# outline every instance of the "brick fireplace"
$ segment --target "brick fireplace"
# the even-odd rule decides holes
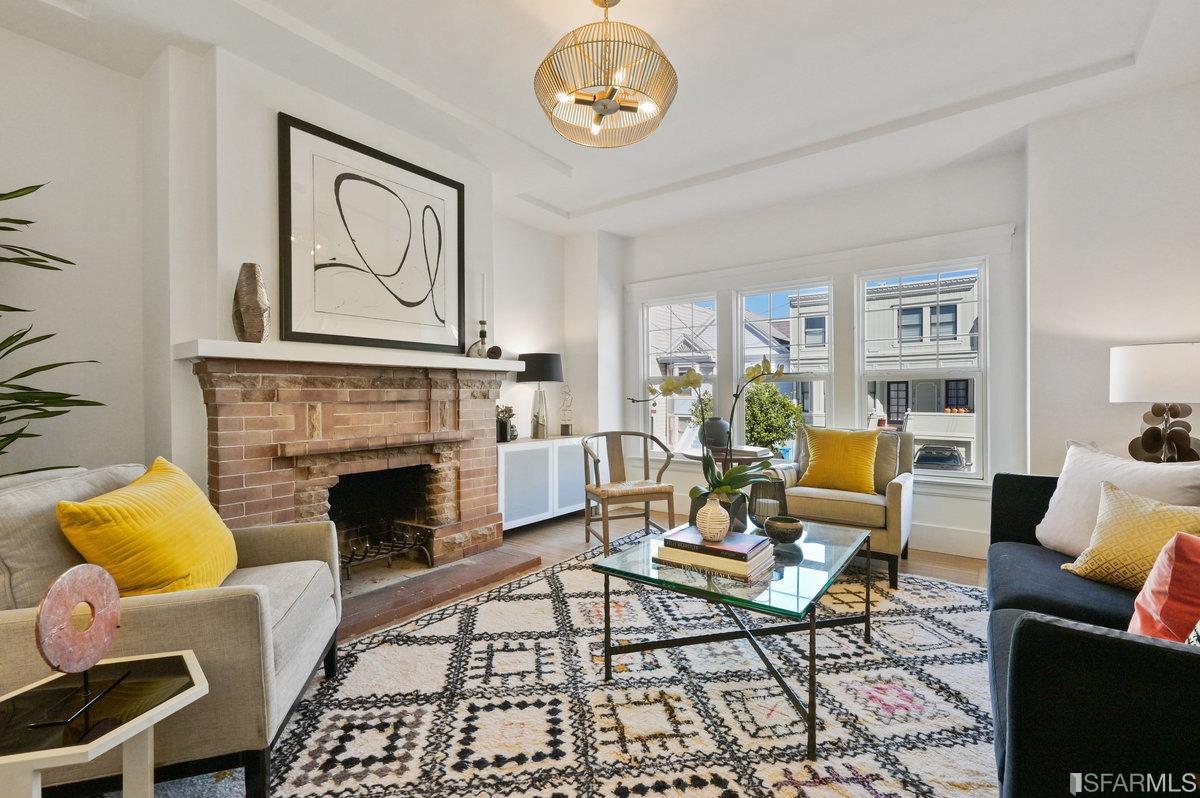
[[[346,475],[406,469],[406,494],[416,531],[437,566],[499,546],[502,538],[496,480],[495,404],[500,385],[498,373],[485,371],[214,358],[200,358],[193,367],[201,385],[208,418],[208,475],[210,499],[230,528],[329,518],[331,489]]]

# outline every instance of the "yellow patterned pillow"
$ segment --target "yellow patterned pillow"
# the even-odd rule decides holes
[[[1089,545],[1074,562],[1062,564],[1062,569],[1091,580],[1111,584],[1131,590],[1141,590],[1161,550],[1177,532],[1200,534],[1200,507],[1176,506],[1126,492],[1107,482],[1102,482],[1099,512]]]
[[[808,462],[806,470],[798,484],[802,487],[822,488],[862,493],[875,493],[874,468],[880,430],[854,431],[806,427],[805,432],[808,450]]]
[[[145,474],[124,487],[82,502],[63,501],[57,504],[57,518],[65,536],[88,562],[102,566],[113,575],[122,597],[219,586],[236,566],[237,555],[232,535],[197,485],[182,470],[160,457],[156,459]]]

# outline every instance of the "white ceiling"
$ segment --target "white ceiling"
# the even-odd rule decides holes
[[[496,204],[502,212],[558,232],[596,227],[627,234],[845,187],[1023,146],[1020,132],[1030,121],[1157,86],[1200,77],[1200,1],[1183,0],[625,0],[611,15],[649,30],[671,58],[680,76],[680,91],[660,130],[638,145],[597,151],[569,143],[554,134],[532,95],[532,74],[541,59],[563,32],[600,16],[590,0],[90,0],[0,0],[0,24],[137,75],[166,41],[200,47],[215,43],[386,120],[409,126],[487,164],[496,172]],[[84,14],[63,9],[82,4]]]

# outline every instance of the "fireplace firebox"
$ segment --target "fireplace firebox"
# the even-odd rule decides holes
[[[417,557],[428,566],[432,566],[432,554],[427,544],[431,531],[427,494],[433,470],[426,464],[380,471],[343,475],[329,490],[329,517],[337,527],[340,560],[345,578],[352,579],[352,567],[386,559],[389,565],[398,557]]]

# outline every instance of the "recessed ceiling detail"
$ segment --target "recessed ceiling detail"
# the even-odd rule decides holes
[[[641,141],[657,129],[674,99],[678,84],[675,69],[652,36],[636,26],[609,20],[608,13],[620,0],[592,0],[605,11],[603,21],[580,26],[562,37],[538,67],[534,79],[535,95],[555,130],[567,140],[589,147],[620,147]]]

